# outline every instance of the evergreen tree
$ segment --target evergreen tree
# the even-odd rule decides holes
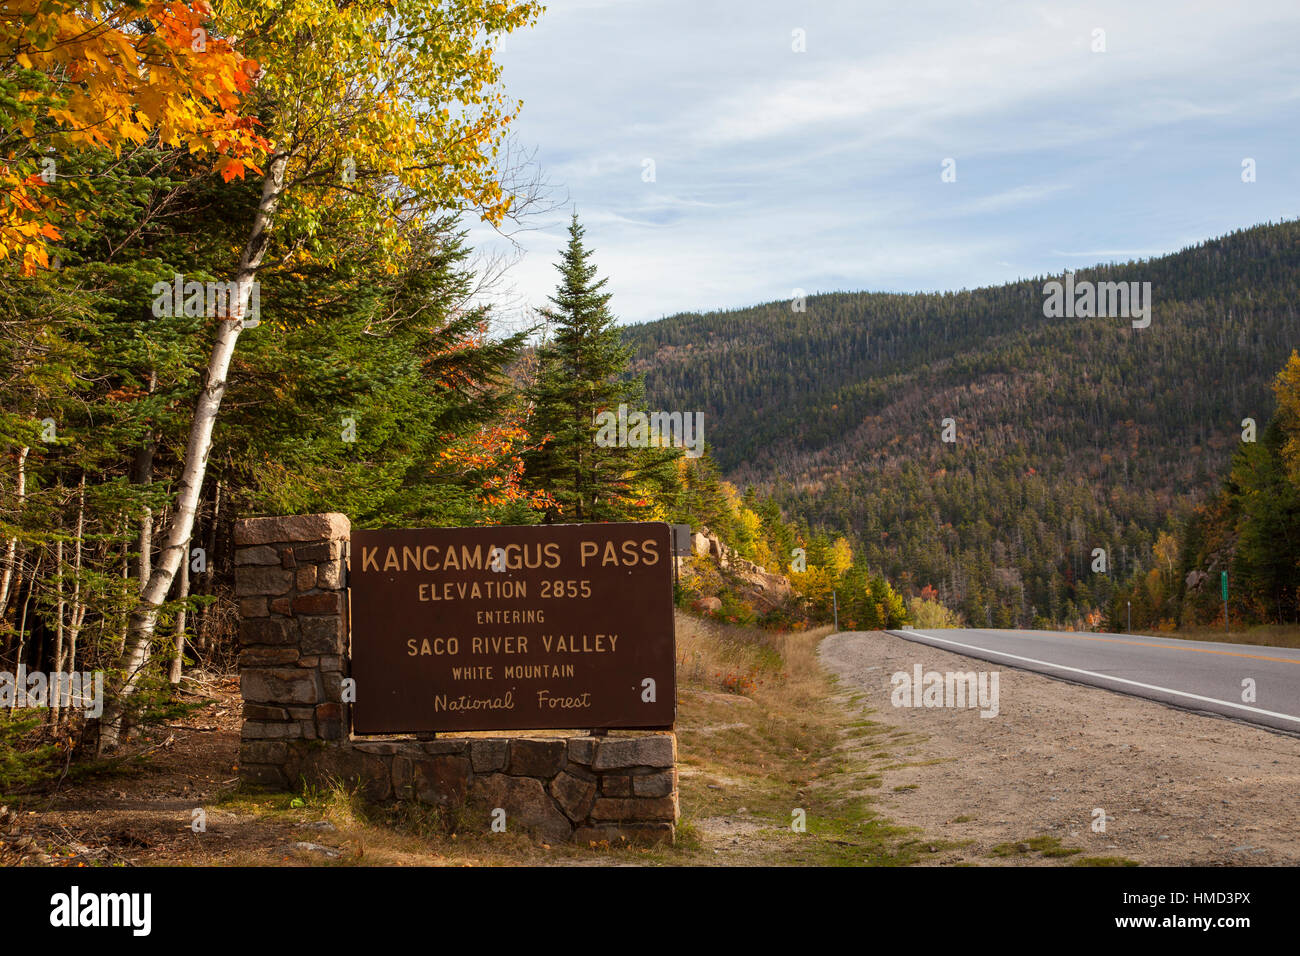
[[[1288,438],[1276,417],[1265,429],[1258,443],[1243,444],[1235,457],[1228,481],[1229,493],[1238,498],[1240,511],[1237,545],[1233,566],[1237,602],[1247,604],[1247,618],[1288,623],[1297,620],[1300,576],[1300,487],[1288,480],[1282,453]]]
[[[627,377],[630,349],[626,347],[609,306],[610,296],[583,241],[584,231],[575,212],[569,227],[569,241],[557,266],[562,278],[549,307],[540,311],[551,327],[549,338],[539,349],[537,375],[527,394],[533,406],[532,430],[539,438],[550,436],[543,446],[524,455],[526,481],[530,487],[547,490],[555,501],[545,514],[545,522],[634,520],[649,517],[652,493],[674,487],[676,480],[672,466],[679,453],[659,447],[635,448],[597,442],[598,416],[606,412],[617,416],[622,405],[629,416],[639,406],[643,393],[641,379]]]

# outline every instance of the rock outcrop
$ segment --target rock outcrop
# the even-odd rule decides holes
[[[730,574],[736,581],[741,598],[752,606],[760,613],[766,613],[786,605],[794,598],[793,588],[785,576],[768,572],[762,567],[738,555],[715,535],[706,528],[692,534],[692,545],[695,556],[712,558],[722,570]]]

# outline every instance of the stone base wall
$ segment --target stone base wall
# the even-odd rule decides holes
[[[360,786],[371,801],[411,800],[461,812],[464,823],[490,829],[503,810],[506,830],[524,829],[549,842],[598,841],[673,842],[679,809],[674,733],[616,733],[603,737],[462,737],[427,740],[350,738],[350,708],[343,690],[349,674],[346,554],[351,525],[341,513],[292,517],[249,519],[235,523],[236,594],[241,614],[239,664],[244,708],[239,773],[245,783],[291,789],[335,780]]]
[[[675,734],[639,734],[635,736],[548,738],[507,737],[439,738],[431,741],[351,739],[345,748],[286,747],[286,770],[307,779],[332,778],[360,784],[371,801],[409,800],[459,810],[462,826],[491,831],[495,813],[509,832],[526,831],[547,842],[628,841],[642,843],[673,842],[678,811]]]

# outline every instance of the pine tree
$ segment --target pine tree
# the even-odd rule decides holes
[[[607,278],[597,279],[597,269],[583,241],[584,231],[575,212],[569,227],[569,242],[556,266],[562,278],[549,308],[539,310],[552,329],[550,337],[539,349],[538,372],[527,394],[534,407],[532,425],[536,437],[551,436],[544,446],[524,456],[527,485],[548,491],[556,501],[544,518],[545,522],[632,520],[648,515],[653,492],[673,487],[676,480],[671,464],[679,454],[662,448],[603,447],[597,443],[598,417],[603,411],[617,415],[622,404],[629,415],[639,407],[643,393],[641,379],[627,377],[630,352],[609,308],[611,293],[604,291]]]
[[[1229,493],[1236,497],[1240,511],[1237,546],[1232,568],[1235,587],[1234,603],[1244,604],[1248,619],[1293,623],[1300,614],[1300,589],[1296,586],[1300,577],[1300,487],[1288,480],[1283,455],[1288,439],[1278,415],[1266,426],[1258,443],[1243,444],[1235,456],[1228,481]]]

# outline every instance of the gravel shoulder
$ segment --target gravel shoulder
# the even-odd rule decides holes
[[[989,856],[995,847],[1043,836],[1059,837],[1063,846],[1081,848],[1084,856],[1122,857],[1146,865],[1295,865],[1300,863],[1300,835],[1294,822],[1300,801],[1300,738],[993,664],[875,632],[850,632],[830,636],[821,643],[818,657],[865,716],[890,724],[907,735],[896,738],[877,798],[880,809],[896,823],[915,826],[947,841],[968,842],[962,851],[934,862],[1070,862],[1029,855]],[[982,718],[976,708],[892,706],[890,677],[899,670],[910,674],[917,663],[926,671],[998,671],[1001,703],[997,717]],[[1106,814],[1105,832],[1093,832],[1094,811],[1099,808]]]

